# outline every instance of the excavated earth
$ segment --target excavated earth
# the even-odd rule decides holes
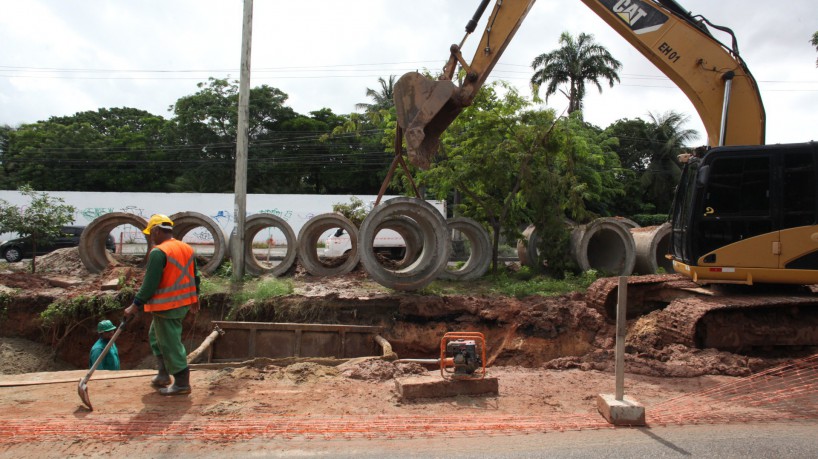
[[[488,365],[535,368],[613,371],[614,328],[612,322],[586,303],[586,298],[597,296],[594,283],[588,291],[549,297],[535,296],[522,298],[476,295],[428,295],[390,291],[371,281],[360,268],[345,276],[334,278],[313,278],[296,267],[291,273],[295,286],[294,293],[257,304],[251,300],[235,312],[235,320],[382,326],[384,335],[400,358],[432,358],[438,355],[441,336],[450,331],[478,331],[486,336]],[[88,351],[96,338],[94,317],[78,318],[73,327],[44,328],[39,315],[51,302],[73,298],[117,295],[116,290],[101,290],[106,283],[139,286],[144,273],[139,268],[126,266],[112,268],[99,275],[91,275],[84,269],[75,249],[62,249],[37,259],[37,274],[0,269],[0,293],[11,299],[4,309],[0,331],[4,374],[87,367]],[[805,353],[794,355],[746,356],[713,350],[697,349],[674,343],[658,343],[649,316],[629,321],[627,365],[630,373],[661,377],[689,377],[707,375],[743,376]],[[191,351],[212,331],[211,320],[224,320],[230,308],[230,298],[225,293],[203,297],[201,313],[186,319],[183,341]],[[146,336],[149,320],[144,317],[128,328],[118,340],[123,369],[148,368],[152,365]],[[112,313],[109,318],[117,324],[121,316]]]
[[[586,291],[549,297],[533,296],[522,298],[481,295],[438,295],[389,291],[370,280],[360,268],[347,275],[330,279],[311,277],[296,267],[289,273],[296,288],[292,294],[258,303],[249,301],[233,312],[236,320],[381,326],[383,336],[401,359],[438,357],[441,337],[448,331],[476,331],[485,334],[489,375],[500,379],[500,396],[487,399],[463,397],[443,402],[445,409],[490,410],[493,414],[540,415],[596,412],[595,394],[614,391],[614,325],[585,300],[602,294],[595,283]],[[38,274],[23,273],[6,264],[0,265],[0,369],[6,380],[64,379],[75,383],[0,388],[0,405],[6,410],[0,419],[79,414],[76,381],[88,369],[88,353],[96,337],[96,317],[80,317],[69,327],[46,328],[39,316],[54,301],[74,298],[124,295],[116,290],[102,290],[107,285],[140,285],[144,272],[134,266],[122,265],[95,276],[86,272],[75,249],[63,249],[37,259]],[[192,376],[194,394],[185,404],[185,417],[251,416],[261,411],[278,415],[417,414],[442,409],[432,402],[402,403],[395,394],[395,379],[410,375],[436,375],[435,368],[376,359],[326,365],[319,361],[301,361],[289,365],[257,358],[252,364],[239,368],[197,369]],[[660,341],[650,315],[629,320],[625,360],[628,392],[648,405],[720,384],[814,353],[815,349],[744,355]],[[170,414],[179,404],[166,404],[146,385],[151,371],[133,372],[134,377],[95,382],[93,397],[100,413],[154,417]],[[182,340],[190,352],[213,330],[211,320],[224,320],[232,305],[228,294],[203,295],[201,313],[186,318]],[[123,370],[148,370],[154,368],[147,339],[149,317],[142,317],[126,329],[117,341]],[[88,439],[92,454],[111,452]],[[36,450],[16,449],[17,457],[36,457]],[[65,454],[82,454],[90,450],[70,445]],[[106,317],[118,324],[122,313],[114,311]],[[126,305],[130,297],[119,298]]]

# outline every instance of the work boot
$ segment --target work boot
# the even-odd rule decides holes
[[[191,388],[189,384],[189,378],[190,372],[189,368],[185,368],[185,369],[173,375],[174,377],[174,382],[170,387],[162,388],[159,391],[161,395],[167,395],[165,396],[187,394],[191,393]]]
[[[164,361],[162,356],[156,356],[158,367],[158,373],[151,380],[151,384],[153,387],[162,388],[169,386],[171,382],[170,376],[165,367]]]

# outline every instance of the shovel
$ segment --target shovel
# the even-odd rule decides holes
[[[93,412],[93,409],[88,392],[87,383],[97,368],[106,356],[113,344],[124,328],[128,317],[124,318],[114,334],[107,344],[86,375],[79,381],[78,388],[78,394],[84,404]]]

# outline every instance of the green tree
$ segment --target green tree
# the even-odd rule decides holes
[[[8,158],[9,138],[14,129],[7,125],[0,125],[0,189],[8,189],[8,181],[9,183],[8,175],[6,171],[6,159]]]
[[[332,206],[332,211],[340,214],[347,218],[358,227],[362,224],[368,213],[365,203],[360,199],[352,195],[348,204],[342,203],[334,203]]]
[[[74,213],[76,209],[72,206],[64,204],[64,200],[60,198],[53,198],[45,192],[37,192],[29,186],[21,186],[18,191],[30,199],[29,204],[21,209],[15,206],[11,206],[8,202],[0,199],[0,233],[9,232],[17,233],[21,237],[30,237],[35,254],[38,245],[47,244],[60,235],[61,227],[72,222]],[[36,272],[36,254],[32,259],[32,272]]]
[[[70,116],[52,117],[45,121],[24,125],[7,133],[8,146],[3,155],[3,168],[6,175],[6,188],[15,188],[26,183],[39,190],[103,191],[164,191],[163,187],[172,175],[163,164],[171,159],[173,139],[169,123],[162,118],[134,108],[111,108],[77,113]]]
[[[372,100],[372,103],[359,103],[354,106],[358,110],[362,110],[368,114],[378,113],[383,110],[388,110],[394,106],[394,102],[393,98],[394,92],[394,84],[396,80],[396,75],[390,75],[386,81],[381,77],[377,78],[380,86],[378,90],[367,88],[366,92],[366,96]]]
[[[620,167],[617,157],[608,147],[610,142],[601,131],[584,123],[578,116],[557,120],[552,110],[526,110],[531,104],[512,88],[501,83],[494,83],[481,89],[471,106],[465,109],[442,136],[442,158],[428,170],[417,175],[419,179],[437,198],[444,198],[455,190],[463,197],[457,209],[459,214],[487,222],[493,236],[493,263],[496,270],[500,235],[514,241],[520,236],[519,231],[530,223],[537,225],[548,222],[550,228],[558,227],[562,234],[566,233],[564,218],[569,217],[579,221],[588,220],[595,215],[594,208],[605,209],[623,192],[612,171]],[[564,266],[555,259],[569,255],[565,250],[558,254],[555,250],[548,262],[552,266]]]
[[[605,131],[609,137],[616,139],[616,144],[612,147],[619,157],[621,167],[617,175],[624,188],[624,196],[619,200],[611,211],[617,215],[631,216],[637,214],[653,214],[656,209],[655,204],[644,203],[644,192],[641,180],[650,162],[652,148],[649,133],[652,129],[650,124],[640,118],[634,119],[621,119],[608,126]]]
[[[389,165],[389,158],[379,143],[384,131],[376,128],[365,118],[358,114],[336,115],[329,108],[311,112],[309,117],[301,116],[285,124],[283,133],[277,133],[277,160],[271,168],[267,183],[286,185],[291,192],[325,194],[371,194],[377,191],[380,184],[377,175]],[[351,130],[346,129],[351,125],[356,125]]]
[[[586,93],[585,84],[589,82],[595,84],[599,91],[603,91],[599,80],[606,79],[611,87],[620,80],[617,72],[621,69],[621,63],[613,57],[605,47],[594,42],[593,35],[582,33],[575,39],[569,32],[563,32],[558,42],[562,45],[559,49],[537,56],[530,65],[535,71],[531,79],[531,83],[536,92],[540,86],[546,85],[546,99],[559,90],[569,99],[568,114],[582,109],[582,102]],[[564,85],[569,86],[567,91],[558,88]]]
[[[811,41],[812,45],[816,47],[816,51],[818,51],[818,31],[816,31],[813,35]],[[818,68],[818,58],[816,61],[816,65]]]
[[[497,266],[500,235],[510,229],[513,234],[526,218],[521,191],[523,171],[528,165],[527,151],[516,135],[520,113],[530,104],[514,89],[504,84],[505,94],[501,96],[497,88],[503,83],[496,83],[482,87],[471,106],[465,109],[444,133],[441,139],[441,158],[426,171],[420,172],[416,178],[439,198],[444,198],[456,189],[463,196],[457,210],[458,214],[487,223],[491,231],[493,241],[492,258],[495,271]]]
[[[254,193],[371,193],[378,185],[371,172],[387,167],[388,160],[380,145],[381,130],[374,130],[371,123],[353,132],[332,136],[328,134],[348,124],[352,116],[336,115],[328,107],[302,116],[286,106],[287,95],[276,88],[263,85],[250,90],[250,140],[248,160],[248,191]],[[222,192],[232,190],[234,179],[234,157],[238,99],[238,86],[236,81],[212,78],[197,85],[199,89],[195,94],[180,98],[172,108],[179,138],[191,148],[191,159],[197,161],[178,175],[171,188],[177,191]]]
[[[675,187],[678,182],[682,168],[677,159],[678,155],[689,147],[688,143],[697,138],[699,134],[694,130],[684,128],[690,117],[671,111],[660,115],[649,113],[649,119],[619,120],[605,129],[608,135],[617,139],[618,143],[614,148],[619,156],[622,167],[621,179],[625,185],[626,197],[616,204],[617,213],[625,215],[667,213],[672,202]]]
[[[642,187],[644,191],[643,200],[653,204],[659,213],[668,213],[671,206],[675,188],[681,175],[682,167],[677,157],[688,147],[687,143],[699,137],[695,130],[683,128],[690,117],[673,111],[670,111],[660,115],[649,113],[651,124],[648,133],[648,139],[650,143],[650,154],[647,166],[641,178]]]

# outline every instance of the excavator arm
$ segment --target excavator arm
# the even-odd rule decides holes
[[[732,145],[762,145],[765,141],[765,112],[756,81],[740,56],[734,38],[731,48],[722,44],[708,32],[706,19],[692,16],[673,0],[581,0],[586,5],[622,36],[680,88],[695,107],[706,128],[709,146]],[[733,35],[728,28],[710,25]]]
[[[706,19],[692,16],[673,0],[580,0],[646,57],[681,89],[693,104],[703,121],[710,145],[759,145],[764,143],[765,127],[765,113],[756,82],[739,55],[735,41],[731,47],[724,46],[709,33]],[[483,0],[466,28],[466,35],[460,43],[450,46],[450,57],[437,82],[415,72],[403,75],[395,85],[394,96],[398,123],[405,135],[410,162],[419,167],[427,168],[438,149],[440,136],[464,108],[470,105],[533,5],[535,0],[496,0],[474,56],[469,63],[462,57],[461,48],[491,1]],[[456,85],[454,81],[458,64],[463,71],[462,81]],[[729,29],[711,25],[730,34]]]

